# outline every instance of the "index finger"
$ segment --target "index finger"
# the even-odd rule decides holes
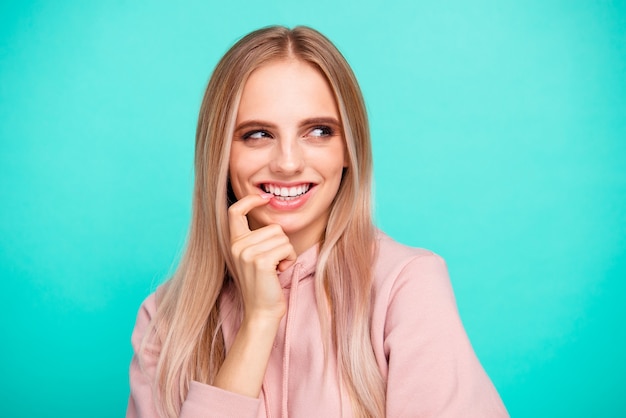
[[[273,194],[269,193],[264,194],[251,194],[244,197],[230,206],[228,210],[229,218],[229,225],[231,240],[232,240],[250,231],[247,215],[251,210],[257,207],[262,206],[268,203]]]

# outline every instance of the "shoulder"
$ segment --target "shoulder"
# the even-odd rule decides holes
[[[145,298],[142,302],[140,306],[138,315],[142,315],[146,316],[151,319],[156,312],[157,308],[157,291],[154,291]]]
[[[381,231],[377,232],[377,250],[375,258],[373,271],[376,284],[380,284],[385,281],[392,280],[402,275],[408,271],[418,274],[421,270],[425,271],[434,267],[442,268],[447,271],[444,259],[437,254],[427,249],[411,247],[397,242]]]
[[[161,285],[144,299],[140,306],[138,314],[138,319],[141,317],[145,317],[149,319],[152,319],[156,313],[160,300],[162,299],[168,287],[169,282],[165,282],[167,283]]]
[[[429,250],[422,248],[411,247],[400,243],[391,238],[379,229],[377,232],[376,238],[378,246],[378,261],[385,260],[392,260],[396,262],[422,256],[437,256],[435,253]]]
[[[155,316],[158,308],[158,304],[167,286],[166,284],[160,286],[152,293],[144,299],[139,308],[132,336],[132,342],[135,347],[139,347],[148,329],[151,322]]]
[[[415,299],[429,295],[454,301],[454,297],[445,260],[437,254],[427,249],[410,247],[397,242],[379,230],[377,238],[377,251],[373,267],[373,290],[376,301],[384,305],[391,302],[398,292],[409,293]]]

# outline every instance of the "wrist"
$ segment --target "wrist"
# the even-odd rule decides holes
[[[283,315],[278,315],[255,313],[256,314],[244,315],[240,330],[248,334],[264,334],[270,332],[275,334],[277,331]]]

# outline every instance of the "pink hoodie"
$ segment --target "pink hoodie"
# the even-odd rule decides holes
[[[475,355],[459,318],[445,263],[442,258],[426,250],[410,248],[397,243],[380,232],[379,237],[379,253],[374,268],[374,298],[371,327],[372,346],[382,375],[387,382],[386,417],[509,417],[498,394]],[[261,395],[256,399],[225,391],[193,380],[180,414],[182,418],[197,417],[348,417],[352,416],[349,396],[339,383],[336,363],[331,355],[325,369],[320,327],[317,315],[313,281],[317,258],[317,247],[313,247],[300,255],[295,265],[278,276],[288,300],[288,311],[281,323],[268,364]],[[131,393],[126,417],[156,417],[152,388],[158,352],[139,353],[140,344],[157,303],[154,293],[145,300],[140,309],[132,339],[135,352],[130,368]],[[227,351],[232,343],[237,330],[237,322],[230,297],[226,294],[221,300],[224,318],[223,332]],[[141,372],[138,362],[138,355],[143,355],[146,369]]]

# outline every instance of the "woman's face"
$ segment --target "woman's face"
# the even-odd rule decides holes
[[[337,106],[331,89],[326,80],[316,68],[307,63],[293,59],[269,63],[255,70],[245,84],[238,110],[229,163],[229,173],[232,187],[237,200],[249,194],[271,193],[275,195],[267,205],[252,210],[248,215],[249,226],[254,229],[271,224],[280,224],[298,254],[319,241],[326,226],[333,200],[336,196],[347,161],[343,135]]]

